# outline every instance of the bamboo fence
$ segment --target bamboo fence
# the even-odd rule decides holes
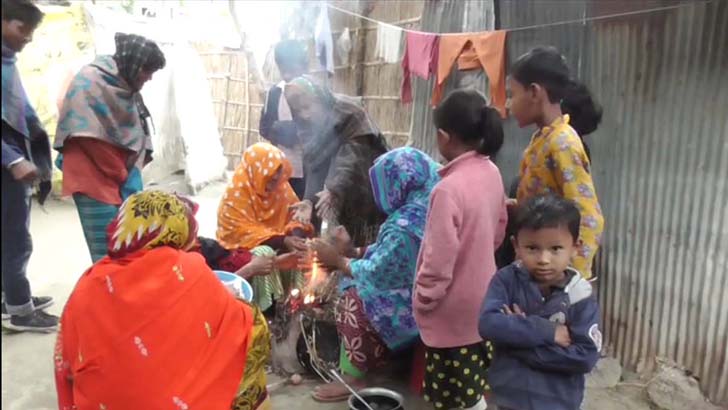
[[[335,49],[335,75],[331,78],[318,67],[312,39],[306,39],[310,43],[312,75],[330,86],[334,92],[361,97],[366,108],[393,148],[408,143],[411,114],[411,106],[402,104],[399,97],[402,78],[400,63],[386,64],[376,58],[376,25],[331,9],[329,13],[335,43],[345,28],[349,28],[353,45],[348,64],[342,64],[342,58]],[[233,169],[239,162],[243,151],[250,145],[260,140],[258,127],[265,97],[266,88],[254,69],[256,63],[249,52],[243,50],[221,49],[202,44],[196,44],[197,49],[207,70],[214,107],[218,120],[218,126],[229,168]],[[334,1],[337,6],[357,12],[364,11],[369,17],[407,28],[418,28],[424,1],[362,1],[358,2]]]

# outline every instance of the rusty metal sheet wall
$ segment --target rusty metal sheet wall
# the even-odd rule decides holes
[[[607,341],[625,366],[634,368],[657,356],[668,357],[690,369],[700,380],[701,387],[716,404],[728,405],[728,1],[691,1],[675,9],[606,20],[512,32],[508,39],[509,61],[536,45],[554,45],[564,52],[576,75],[586,83],[604,107],[604,120],[599,130],[586,138],[592,152],[594,178],[606,218],[606,231],[595,271],[600,275],[599,292]],[[501,27],[510,28],[674,5],[679,3],[649,0],[599,0],[568,2],[526,0],[499,2]],[[511,119],[506,126],[507,143],[498,160],[507,183],[515,176],[520,156],[532,130],[519,130]]]

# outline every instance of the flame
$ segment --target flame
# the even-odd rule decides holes
[[[309,281],[310,285],[314,286],[317,284],[317,280],[319,275],[319,271],[318,260],[315,256],[313,259],[311,274],[310,279]]]
[[[309,254],[310,260],[312,261],[310,270],[306,276],[306,284],[300,289],[292,289],[291,294],[291,299],[301,300],[303,305],[310,305],[316,303],[317,299],[316,292],[320,284],[326,281],[327,272],[318,265],[318,260],[314,254]]]
[[[311,266],[310,270],[306,276],[307,280],[306,284],[302,291],[307,294],[312,294],[316,293],[317,289],[321,283],[325,282],[326,278],[326,273],[319,265],[317,257],[313,254]]]

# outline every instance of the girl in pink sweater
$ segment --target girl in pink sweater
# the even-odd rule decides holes
[[[486,371],[489,360],[488,350],[478,332],[479,308],[496,269],[494,253],[504,238],[507,216],[504,188],[499,170],[489,157],[497,152],[503,142],[503,132],[501,120],[496,110],[488,107],[485,97],[476,90],[455,90],[436,108],[434,115],[439,151],[449,163],[440,172],[442,179],[432,191],[424,238],[421,246],[413,297],[414,314],[422,339],[426,346],[426,372],[424,386],[425,399],[437,409],[485,409]]]

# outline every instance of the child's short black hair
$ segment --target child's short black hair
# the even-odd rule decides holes
[[[37,27],[43,18],[43,12],[30,0],[2,0],[1,6],[2,10],[1,14],[4,21],[18,20],[23,22],[23,23],[33,27]]]
[[[467,144],[476,144],[478,153],[494,157],[503,145],[504,137],[502,122],[498,111],[488,105],[487,100],[483,94],[476,90],[465,88],[452,91],[439,105],[434,112],[434,122],[436,127],[454,135]]]
[[[275,46],[274,53],[274,57],[276,64],[279,68],[285,68],[295,66],[299,66],[308,67],[308,56],[306,48],[302,42],[295,40],[285,40],[280,42]]]
[[[519,204],[514,223],[516,238],[520,231],[525,229],[536,230],[547,228],[567,227],[575,242],[578,240],[581,220],[580,212],[574,202],[565,198],[553,195],[532,197],[523,204]]]

